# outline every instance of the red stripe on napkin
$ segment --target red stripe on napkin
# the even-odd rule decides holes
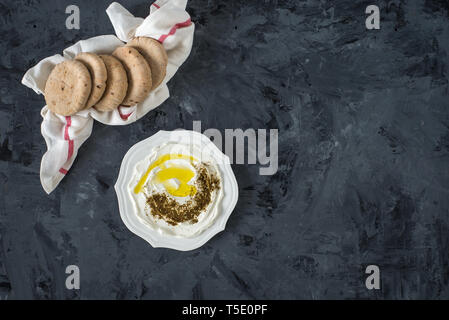
[[[157,4],[156,3],[155,1],[152,5],[154,6],[158,9],[161,7]]]
[[[171,28],[168,34],[163,35],[159,37],[158,41],[162,43],[163,43],[168,36],[175,34],[177,29],[187,27],[191,25],[192,23],[190,18],[184,22],[180,23],[178,23]]]
[[[71,138],[70,140],[69,131],[69,127],[71,126],[72,122],[72,120],[70,116],[66,116],[65,118],[66,120],[66,124],[64,130],[64,140],[68,141],[68,147],[67,160],[68,162],[73,155],[74,151],[74,142]],[[63,174],[67,174],[68,170],[61,167],[59,170],[59,172]]]
[[[120,109],[122,107],[124,107],[120,105],[118,108],[118,111],[121,118],[126,121],[133,112],[132,112],[128,114],[123,114]]]

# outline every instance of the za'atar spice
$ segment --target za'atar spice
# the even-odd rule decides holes
[[[181,203],[175,198],[166,192],[161,192],[150,194],[147,198],[146,204],[150,207],[151,215],[164,220],[171,225],[176,226],[177,224],[187,222],[194,223],[198,222],[197,218],[201,213],[205,211],[211,202],[212,198],[212,194],[220,189],[220,179],[214,174],[209,172],[207,164],[203,163],[195,166],[197,173],[197,177],[195,182],[196,192],[189,200],[184,203]]]

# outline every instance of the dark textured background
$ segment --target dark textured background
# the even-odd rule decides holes
[[[105,12],[110,1],[0,1],[0,102],[0,299],[31,298],[93,299],[224,298],[310,299],[361,298],[376,299],[449,298],[449,97],[448,90],[449,38],[449,3],[443,0],[398,1],[235,1],[219,4],[208,1],[191,1],[187,7],[197,28],[191,56],[169,84],[171,98],[132,126],[110,127],[95,123],[92,136],[83,146],[69,174],[51,195],[46,195],[39,183],[39,164],[46,147],[40,132],[42,97],[19,83],[25,71],[43,58],[59,52],[80,39],[114,32]],[[192,120],[201,120],[203,128],[279,128],[280,171],[274,176],[258,176],[258,165],[233,165],[240,189],[240,198],[225,230],[197,251],[185,252],[153,248],[129,231],[120,220],[114,187],[122,157],[130,146],[162,129],[192,128]],[[364,285],[366,265],[375,263],[381,268],[382,290],[368,291]],[[65,290],[65,266],[76,263],[81,268],[81,291]],[[372,3],[381,7],[381,31],[368,31],[365,27],[365,7]],[[81,9],[81,30],[65,29],[65,7],[76,3]],[[150,2],[137,0],[122,2],[134,15],[145,16]]]

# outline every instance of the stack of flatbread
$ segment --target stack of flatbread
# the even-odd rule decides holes
[[[160,42],[148,37],[137,37],[128,42],[125,46],[119,47],[110,55],[101,55],[85,52],[79,54],[72,60],[68,60],[56,65],[50,74],[46,83],[44,93],[48,108],[55,113],[64,116],[70,116],[82,110],[93,107],[100,111],[110,111],[120,106],[132,106],[141,102],[147,97],[149,93],[160,85],[165,77],[168,59],[165,50]]]

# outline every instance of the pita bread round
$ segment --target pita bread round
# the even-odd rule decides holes
[[[113,110],[119,106],[122,102],[126,95],[128,87],[128,83],[126,71],[120,61],[112,56],[108,55],[100,55],[99,57],[102,59],[106,67],[107,73],[107,78],[106,87],[104,93],[102,97],[94,106],[94,108],[100,111],[109,111]]]
[[[166,75],[166,72],[168,60],[167,54],[164,48],[160,42],[152,38],[148,37],[137,37],[129,41],[127,45],[134,48],[145,58],[149,65],[151,70],[152,82],[152,90],[158,87],[162,82]]]
[[[55,66],[47,80],[44,91],[45,100],[49,109],[57,114],[64,116],[71,116],[84,108],[91,92],[91,79],[90,74],[86,66],[81,62],[74,60],[67,60]]]
[[[107,73],[106,67],[102,59],[97,55],[93,53],[84,52],[79,54],[75,58],[75,60],[81,61],[88,69],[90,73],[92,82],[92,89],[89,97],[85,107],[86,109],[91,107],[97,103],[101,98],[104,92],[106,87]]]
[[[141,102],[147,97],[152,87],[151,69],[143,56],[134,48],[125,46],[117,48],[112,55],[122,62],[128,77],[128,91],[122,105],[132,106]]]

